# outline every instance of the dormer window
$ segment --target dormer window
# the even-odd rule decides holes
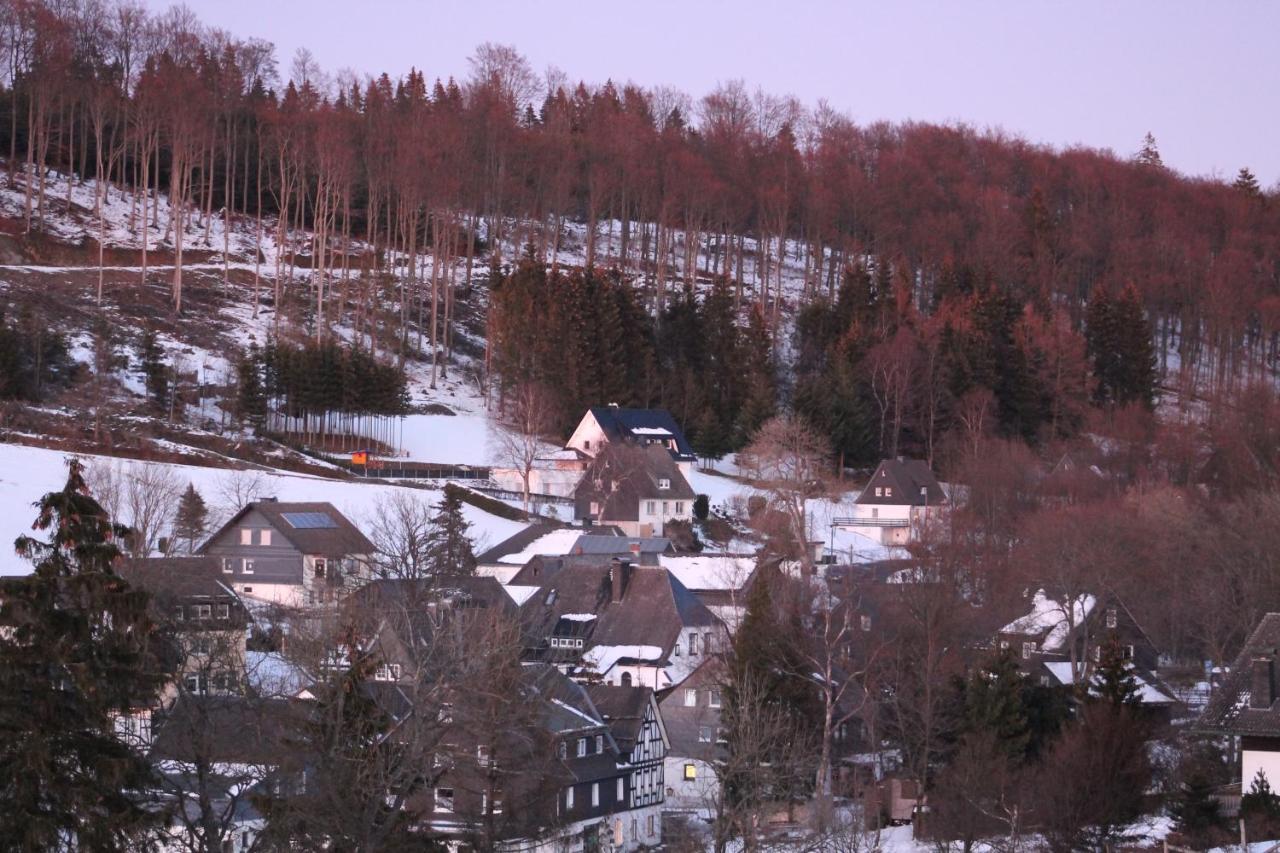
[[[671,486],[671,482],[669,478],[658,478],[658,488],[661,490],[669,490]]]

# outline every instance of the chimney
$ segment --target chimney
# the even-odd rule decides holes
[[[1269,657],[1257,657],[1252,660],[1250,708],[1255,709],[1270,709],[1276,698],[1275,691],[1274,659]]]
[[[611,587],[611,599],[614,604],[623,601],[631,570],[631,565],[628,560],[614,557],[612,561],[610,573]]]

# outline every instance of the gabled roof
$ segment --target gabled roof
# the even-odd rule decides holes
[[[916,459],[899,459],[883,460],[855,503],[862,504],[897,505],[919,506],[924,505],[936,506],[946,502],[946,496],[932,471],[925,461]],[[892,488],[892,492],[886,497],[883,492],[884,487]],[[882,489],[880,496],[875,493],[876,487]]]
[[[546,578],[537,591],[525,601],[520,610],[530,648],[537,649],[547,637],[551,636],[565,614],[595,614],[587,646],[636,647],[658,647],[664,656],[670,652],[682,629],[688,626],[712,626],[720,621],[703,603],[668,571],[659,567],[631,566],[625,572],[626,580],[621,601],[613,602],[611,573],[617,565],[604,561],[594,565],[565,567]]]
[[[574,494],[578,517],[586,517],[585,505],[593,501],[602,503],[595,517],[604,522],[638,520],[641,500],[664,500],[693,501],[696,495],[671,456],[663,448],[655,446],[643,447],[612,443],[598,455],[587,469]],[[668,484],[666,488],[660,488],[664,479]]]
[[[650,705],[653,691],[647,687],[614,686],[605,684],[594,684],[586,687],[587,692],[604,719],[609,725],[615,741],[623,754],[629,754],[634,747]]]
[[[1280,737],[1280,701],[1274,701],[1280,666],[1277,662],[1277,652],[1280,648],[1280,613],[1267,613],[1249,637],[1197,724],[1198,729],[1224,734]],[[1255,662],[1264,667],[1269,661],[1271,672],[1271,702],[1254,701]],[[1252,707],[1259,703],[1264,707]]]
[[[214,557],[197,556],[193,557],[171,557],[128,559],[121,562],[117,569],[118,573],[132,585],[140,587],[158,597],[181,599],[216,599],[237,598],[235,592],[224,583],[219,561]]]
[[[245,515],[255,510],[262,514],[274,530],[303,554],[336,557],[373,554],[376,548],[353,523],[328,502],[304,502],[288,503],[273,501],[258,501],[247,504],[229,520],[200,547],[200,552],[205,553],[211,544],[240,522]]]
[[[183,696],[165,711],[153,716],[153,739],[150,751],[152,759],[272,765],[284,762],[294,755],[302,730],[311,711],[310,703],[293,700],[252,698],[235,696]]]
[[[1081,594],[1070,606],[1071,620],[1067,619],[1068,609],[1066,605],[1048,597],[1043,589],[1037,589],[1032,598],[1031,611],[1002,627],[1000,633],[1042,638],[1039,642],[1042,651],[1056,652],[1064,649],[1072,631],[1082,628],[1097,604],[1097,600],[1093,595]]]
[[[506,564],[511,565],[523,565],[532,557],[538,555],[557,555],[568,553],[580,535],[580,531],[556,525],[536,523],[528,526],[499,543],[487,549],[475,558],[478,565]]]
[[[610,440],[629,439],[643,444],[652,441],[674,440],[677,449],[670,451],[671,456],[679,461],[696,461],[696,453],[668,411],[664,409],[625,408],[614,406],[597,406],[590,409],[590,413]]]

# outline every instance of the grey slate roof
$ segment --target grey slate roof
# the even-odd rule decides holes
[[[1280,667],[1277,663],[1277,653],[1280,649],[1280,613],[1267,613],[1244,645],[1223,682],[1212,698],[1197,724],[1198,729],[1209,732],[1247,736],[1280,737],[1280,701],[1272,701],[1268,707],[1252,708],[1253,676],[1253,664],[1255,660],[1269,659],[1273,670],[1272,697],[1277,694],[1274,671]]]
[[[590,409],[591,414],[612,442],[622,438],[643,443],[655,437],[642,432],[637,434],[636,430],[666,430],[675,441],[676,450],[670,451],[673,458],[679,461],[696,461],[696,456],[692,447],[668,411],[664,409],[644,409],[609,406],[597,406]]]
[[[587,469],[575,492],[575,511],[577,519],[591,516],[603,522],[638,520],[641,500],[693,501],[696,495],[671,456],[663,448],[655,446],[641,447],[624,444],[609,444],[595,459]],[[594,501],[601,504],[598,513],[590,513],[589,504]],[[658,482],[663,479],[670,481],[667,489],[661,489]]]
[[[295,502],[260,501],[247,504],[238,512],[201,547],[201,553],[205,553],[211,544],[237,525],[244,516],[255,509],[263,516],[276,532],[303,554],[336,557],[355,555],[368,555],[374,553],[375,547],[353,523],[328,502]],[[333,521],[334,527],[296,527],[284,515],[319,513]]]
[[[856,502],[860,504],[902,505],[918,506],[925,505],[936,506],[946,502],[946,496],[932,471],[925,461],[916,459],[891,459],[882,461]],[[889,497],[875,495],[875,487],[894,489]]]
[[[638,738],[653,691],[647,687],[614,686],[605,684],[594,684],[586,687],[586,691],[609,727],[619,748],[624,755],[630,754]]]

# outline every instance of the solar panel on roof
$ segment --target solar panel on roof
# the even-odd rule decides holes
[[[292,526],[296,529],[336,529],[339,525],[324,512],[299,512],[297,513],[282,513],[282,517]]]

